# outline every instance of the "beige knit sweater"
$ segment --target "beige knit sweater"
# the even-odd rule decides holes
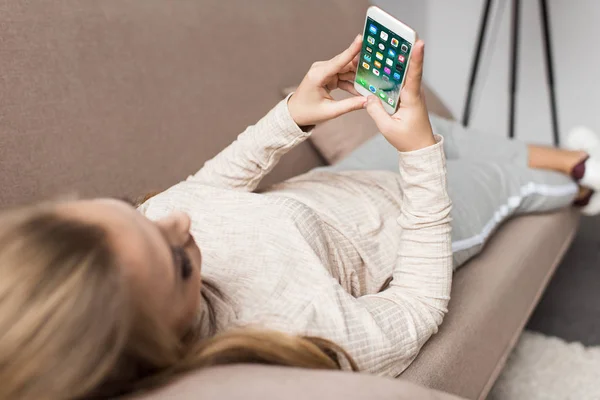
[[[264,194],[253,193],[261,179],[274,167],[282,155],[311,135],[299,129],[290,116],[286,101],[282,101],[266,116],[239,136],[237,140],[211,160],[196,174],[143,204],[139,210],[152,219],[162,218],[176,209],[188,213],[192,220],[192,233],[203,253],[202,275],[217,284],[223,294],[222,298],[213,294],[218,331],[240,326],[253,326],[330,339],[345,348],[364,371],[396,377],[409,365],[442,321],[449,300],[452,272],[450,229],[451,203],[446,190],[445,160],[440,136],[436,145],[411,153],[399,153],[399,173],[378,171],[328,172],[310,172],[272,187]],[[392,281],[388,288],[381,290],[390,276]]]

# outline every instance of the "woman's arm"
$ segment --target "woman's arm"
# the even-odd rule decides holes
[[[256,124],[248,127],[235,141],[210,160],[206,162],[200,171],[188,179],[202,182],[207,185],[247,191],[255,190],[262,178],[274,168],[283,155],[310,136],[311,130],[303,130],[297,125],[289,111],[287,98],[281,102]]]
[[[387,289],[377,294],[357,299],[371,311],[371,317],[388,340],[389,351],[377,353],[367,362],[375,368],[384,368],[378,372],[397,375],[409,365],[429,338],[437,332],[445,314],[450,296],[452,277],[452,261],[450,216],[451,201],[447,193],[445,159],[440,136],[437,144],[424,149],[400,154],[400,173],[403,191],[402,210],[397,222],[402,229],[397,264],[393,272],[393,279]]]
[[[389,116],[383,108],[379,99],[375,97],[369,97],[367,109],[388,141],[400,151],[400,164],[399,168],[402,191],[402,208],[397,221],[401,228],[401,242],[390,286],[380,293],[354,299],[340,288],[336,290],[336,298],[329,304],[332,315],[328,315],[326,319],[331,321],[329,338],[346,348],[355,358],[361,368],[380,374],[396,375],[403,371],[417,355],[422,346],[438,329],[446,312],[450,294],[452,275],[452,263],[450,215],[451,202],[447,192],[445,160],[441,137],[433,135],[421,89],[424,50],[423,41],[418,41],[415,45],[405,84],[401,96],[401,107],[395,115]],[[343,325],[344,329],[333,329],[336,322]],[[327,321],[321,321],[327,327]]]
[[[400,173],[403,192],[402,211],[396,222],[401,226],[401,242],[392,281],[387,289],[376,294],[354,298],[336,283],[334,291],[328,290],[319,291],[315,303],[319,310],[307,328],[310,335],[325,337],[340,345],[350,353],[361,370],[388,376],[396,376],[406,369],[417,355],[423,345],[438,329],[447,310],[452,278],[452,256],[450,234],[450,216],[451,204],[446,188],[446,171],[441,137],[438,137],[438,143],[423,149],[407,153],[400,153]]]
[[[248,191],[254,191],[263,177],[272,170],[283,155],[310,136],[310,127],[317,124],[361,108],[365,105],[366,99],[358,95],[350,81],[354,78],[357,62],[357,57],[361,47],[360,37],[357,37],[347,50],[330,60],[313,64],[309,71],[293,95],[280,103],[255,125],[248,127],[234,142],[212,159],[207,162],[199,172],[189,178],[213,186]],[[334,101],[329,92],[338,88],[349,92],[357,96],[341,101]]]

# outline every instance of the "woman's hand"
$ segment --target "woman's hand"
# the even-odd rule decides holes
[[[361,97],[354,88],[353,81],[355,76],[362,40],[360,34],[346,50],[329,61],[317,62],[313,64],[296,91],[289,100],[288,107],[291,115],[298,126],[311,126],[332,119],[349,112],[363,108],[367,98]],[[329,93],[337,87],[357,96],[336,102]]]
[[[423,70],[424,50],[424,43],[420,39],[414,46],[404,86],[401,92],[401,100],[399,108],[395,114],[391,116],[385,111],[379,99],[374,96],[369,96],[367,103],[367,110],[383,135],[398,151],[405,152],[421,149],[436,144],[432,130],[421,86]]]

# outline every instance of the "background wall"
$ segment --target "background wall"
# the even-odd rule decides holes
[[[484,0],[373,0],[373,2],[413,27],[426,42],[426,80],[448,105],[459,120],[462,116],[468,81]],[[556,89],[561,139],[565,137],[572,126],[585,124],[600,132],[600,103],[597,98],[600,91],[600,51],[598,43],[600,39],[600,2],[593,0],[549,0],[554,58]],[[552,141],[549,101],[543,54],[539,7],[537,1],[522,0],[516,128],[517,138],[529,141],[548,144]],[[496,0],[492,12],[472,108],[471,126],[495,135],[507,135],[508,111],[511,2],[504,0]]]

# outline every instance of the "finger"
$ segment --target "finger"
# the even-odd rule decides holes
[[[329,61],[325,62],[324,68],[325,74],[324,79],[336,74],[340,71],[356,57],[359,53],[362,47],[362,39],[361,35],[358,35],[347,49]]]
[[[358,96],[360,95],[356,90],[353,83],[343,80],[345,81],[340,80],[338,83],[338,88],[354,95]]]
[[[325,86],[326,89],[330,92],[338,87],[338,82],[339,80],[337,76],[336,75],[333,79],[329,80]]]
[[[415,44],[412,51],[404,88],[405,91],[410,94],[416,96],[420,95],[423,71],[424,55],[424,43],[422,40],[418,40]]]
[[[385,133],[389,131],[389,128],[393,121],[391,117],[384,109],[379,99],[375,96],[369,96],[366,107],[369,114],[376,124],[381,133]]]
[[[365,103],[367,99],[362,96],[358,96],[338,101],[332,101],[328,106],[329,111],[332,119],[352,111],[358,110],[363,108]]]
[[[357,69],[360,57],[358,54],[352,61],[352,64],[355,71]]]
[[[356,72],[357,65],[355,65],[353,61],[352,61],[338,71],[338,74],[349,72],[351,71]]]
[[[355,77],[356,73],[357,72],[347,72],[339,74],[338,75],[338,79],[341,81],[353,81]]]

